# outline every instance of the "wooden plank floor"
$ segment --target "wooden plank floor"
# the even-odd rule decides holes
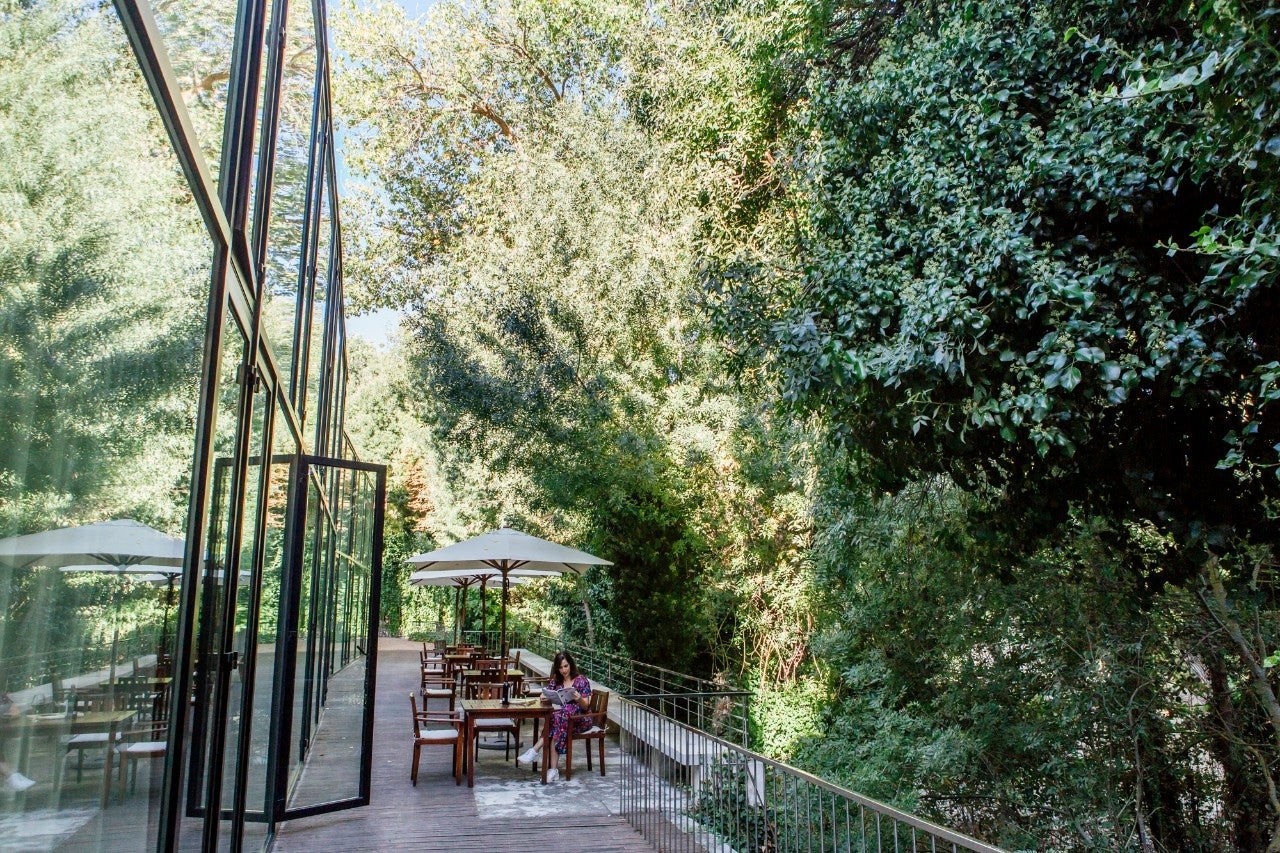
[[[616,747],[609,749],[607,778],[586,770],[582,747],[578,747],[573,781],[541,786],[530,770],[504,760],[502,751],[481,750],[475,789],[455,785],[450,772],[450,749],[425,747],[416,788],[408,780],[412,751],[408,695],[418,684],[417,644],[385,638],[380,641],[371,806],[283,823],[272,848],[277,853],[312,853],[316,850],[446,850],[452,853],[515,851],[545,844],[552,832],[574,846],[588,845],[595,853],[647,853],[653,848],[617,814],[616,774],[619,758]]]

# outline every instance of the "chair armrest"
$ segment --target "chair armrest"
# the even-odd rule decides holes
[[[575,716],[579,719],[584,719],[591,720],[594,726],[604,729],[608,728],[607,711],[601,711],[595,712],[585,712]]]

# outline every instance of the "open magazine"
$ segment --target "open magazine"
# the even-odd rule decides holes
[[[572,688],[563,688],[559,689],[548,686],[543,689],[542,697],[549,702],[555,707],[561,707],[576,700],[579,694]]]

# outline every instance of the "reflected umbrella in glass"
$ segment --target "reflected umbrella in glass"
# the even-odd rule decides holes
[[[36,567],[60,568],[70,566],[91,566],[98,571],[123,573],[132,567],[147,566],[156,573],[172,568],[180,572],[183,559],[184,543],[182,539],[170,536],[132,519],[119,519],[9,537],[0,541],[0,562],[17,568]],[[112,680],[115,672],[116,638],[113,638],[110,667]]]
[[[181,582],[182,569],[178,567],[148,565],[114,566],[94,564],[66,566],[61,567],[61,571],[71,573],[93,572],[119,575],[123,581],[167,586],[161,635],[157,648],[157,665],[161,662],[168,653],[168,623],[169,613],[173,603],[173,595],[176,584]],[[114,662],[118,632],[118,625],[113,640],[112,656],[113,660],[112,675],[114,679]]]

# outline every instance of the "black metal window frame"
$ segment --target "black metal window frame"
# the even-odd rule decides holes
[[[285,30],[290,0],[236,0],[236,20],[219,182],[215,182],[189,115],[152,8],[148,0],[112,0],[214,247],[197,416],[185,563],[174,648],[174,696],[189,696],[192,690],[199,591],[198,570],[205,550],[212,481],[215,475],[214,438],[218,418],[235,418],[236,431],[228,505],[234,508],[223,531],[228,561],[223,596],[234,606],[241,548],[229,545],[253,536],[251,583],[261,583],[264,500],[258,500],[257,518],[241,518],[253,455],[265,451],[250,446],[255,397],[267,394],[266,451],[278,421],[293,447],[320,455],[297,458],[373,471],[381,466],[323,457],[351,454],[351,444],[343,431],[346,376],[345,327],[342,311],[341,231],[336,188],[336,164],[330,106],[326,0],[300,0],[311,5],[316,58],[296,308],[290,363],[282,366],[262,328],[263,292],[284,64]],[[175,714],[169,735],[159,816],[158,851],[178,850],[187,774],[183,758],[191,736],[185,714]],[[248,341],[237,378],[241,391],[235,411],[218,412],[221,358],[230,321]],[[327,247],[320,353],[312,352],[319,246]],[[233,810],[231,849],[238,849],[245,813],[242,789]],[[368,715],[360,799],[367,804],[372,715]],[[307,399],[309,370],[315,358],[321,359],[319,390],[313,403]],[[206,817],[204,847],[212,847],[220,830],[219,821]],[[379,541],[386,469],[380,469],[376,529]],[[273,703],[280,700],[284,675],[278,668],[273,677]],[[260,466],[259,495],[263,494],[271,466]],[[287,815],[293,817],[330,809],[322,805]],[[268,822],[285,814],[282,808],[271,808]],[[271,776],[279,800],[281,772]],[[378,575],[369,578],[375,604]],[[370,643],[376,642],[376,625],[370,624]],[[321,217],[322,200],[328,202],[328,216]]]

